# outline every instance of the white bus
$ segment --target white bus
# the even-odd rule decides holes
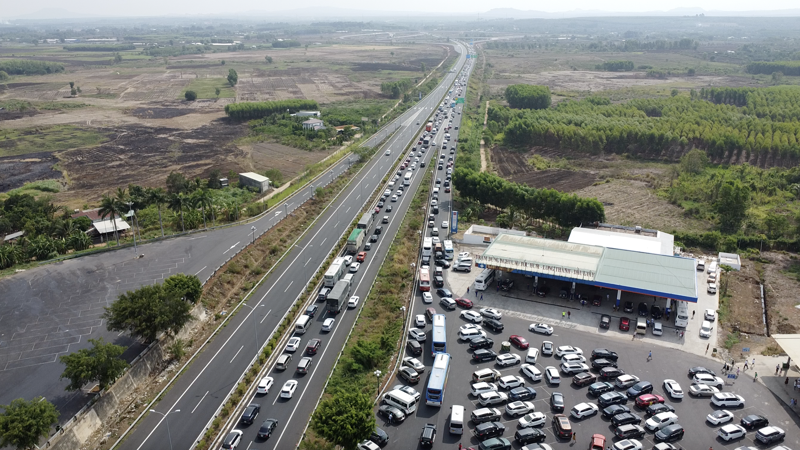
[[[323,285],[326,287],[332,287],[340,280],[345,269],[344,264],[344,257],[338,257],[334,259],[332,264],[324,276]]]
[[[444,252],[445,256],[445,259],[449,260],[453,260],[454,256],[454,250],[452,240],[444,240],[443,243]]]
[[[484,269],[476,278],[474,282],[474,290],[486,290],[491,284],[494,280],[495,274],[495,270],[491,269]]]
[[[404,180],[403,185],[405,186],[409,186],[411,181],[412,175],[413,177],[413,172],[411,171],[407,171],[404,177]]]
[[[684,301],[676,301],[673,303],[677,303],[677,309],[675,317],[675,326],[680,328],[684,328],[688,326],[689,318],[688,303]]]
[[[431,256],[432,254],[433,248],[432,237],[425,237],[423,242],[422,253],[423,256]]]

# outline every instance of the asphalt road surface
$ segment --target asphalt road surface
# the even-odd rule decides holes
[[[147,416],[120,447],[127,449],[164,448],[170,436],[176,448],[189,448],[199,439],[218,408],[249,364],[259,347],[268,339],[288,308],[304,289],[306,284],[360,210],[366,199],[392,168],[397,155],[417,134],[416,120],[424,121],[439,102],[457,74],[448,74],[437,89],[416,106],[397,119],[402,124],[398,131],[357,176],[358,182],[352,183],[320,218],[317,224],[298,242],[284,260],[253,294],[246,308],[229,323],[155,407],[158,412],[181,410],[169,416],[169,431],[162,415],[154,414]],[[326,336],[309,373],[302,378],[293,399],[284,403],[276,400],[276,394],[282,384],[278,381],[269,396],[258,400],[262,405],[262,413],[251,428],[254,435],[261,420],[274,410],[282,424],[296,420],[304,425],[308,418],[355,315],[351,312],[344,311],[337,316],[337,328]],[[399,224],[410,194],[408,190],[400,198],[383,235],[379,239],[356,277],[356,295],[364,295],[378,271],[379,264]],[[281,432],[270,442],[294,445],[299,439],[303,427],[281,427]],[[319,329],[325,316],[321,310],[304,339],[319,336]],[[456,73],[465,61],[463,46]],[[422,178],[418,172],[414,177],[415,187]],[[386,148],[392,149],[392,156],[383,155]],[[293,376],[292,369],[278,376]],[[362,284],[362,279],[371,281]]]

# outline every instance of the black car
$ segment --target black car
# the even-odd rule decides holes
[[[410,354],[415,355],[413,356],[418,356],[422,354],[422,347],[420,343],[418,341],[414,340],[408,340],[407,343],[407,348]]]
[[[428,423],[424,425],[419,441],[421,446],[425,447],[429,447],[433,446],[435,440],[436,434],[436,425],[434,424]]]
[[[247,406],[243,413],[241,417],[241,423],[249,425],[253,423],[255,419],[258,415],[260,411],[260,404],[254,403]]]
[[[436,287],[440,287],[444,286],[443,276],[435,276],[434,279],[434,284]]]
[[[546,297],[550,290],[551,289],[547,286],[541,286],[536,288],[536,295],[540,297]]]
[[[484,327],[496,332],[503,331],[504,327],[504,324],[498,320],[489,318],[490,319],[484,319],[483,321],[483,325]]]
[[[473,352],[473,360],[478,362],[482,362],[491,361],[496,359],[497,355],[493,350],[489,349],[478,349]]]
[[[614,367],[605,367],[599,370],[599,378],[603,380],[614,380],[621,375],[622,375],[626,372],[618,368]]]
[[[640,302],[638,305],[638,315],[641,316],[647,316],[648,314],[648,306],[646,302]]]
[[[533,400],[536,398],[537,392],[533,387],[522,386],[512,389],[509,393],[509,401],[520,401]]]
[[[503,435],[505,431],[505,425],[500,422],[487,422],[476,425],[473,434],[481,441],[486,440],[495,437],[499,437]]]
[[[590,395],[597,397],[607,392],[613,391],[614,387],[611,383],[607,382],[597,382],[590,386],[588,391]]]
[[[607,407],[602,410],[602,416],[609,419],[619,414],[632,412],[627,406],[616,404]]]
[[[663,312],[660,306],[656,305],[653,305],[650,310],[651,316],[654,319],[659,319],[663,316]]]
[[[758,415],[749,415],[742,418],[740,422],[743,427],[749,430],[758,429],[765,427],[769,425],[768,419],[762,416]]]
[[[672,442],[678,440],[682,438],[685,432],[682,426],[678,424],[673,424],[665,427],[656,432],[654,436],[655,441],[668,442]]]
[[[474,350],[479,349],[490,349],[493,345],[493,340],[490,338],[484,337],[480,337],[474,339],[469,342],[469,347]]]
[[[617,363],[614,361],[603,358],[601,358],[593,360],[591,364],[593,369],[599,370],[605,367],[617,367]]]
[[[541,429],[529,427],[518,430],[515,434],[515,440],[522,445],[526,445],[530,443],[538,443],[542,442],[546,439],[546,435]]]
[[[637,414],[630,412],[619,414],[612,417],[611,421],[614,427],[618,427],[622,425],[633,424],[640,424],[642,420]]]
[[[312,318],[314,317],[318,310],[318,306],[316,305],[310,305],[307,309],[305,313],[305,315],[307,315]]]
[[[697,366],[690,369],[689,368],[688,374],[690,378],[693,378],[696,374],[701,373],[705,373],[716,376],[716,375],[714,371],[701,366]]]
[[[508,278],[506,278],[497,282],[500,290],[506,291],[510,291],[513,287],[514,285],[514,281]]]
[[[381,447],[385,446],[389,441],[389,436],[385,431],[380,428],[376,427],[374,431],[371,434],[369,440]]]
[[[550,404],[553,411],[558,412],[563,412],[565,407],[563,394],[558,392],[552,392],[550,400]]]
[[[624,394],[614,391],[602,393],[598,399],[598,404],[603,407],[606,407],[615,404],[623,404],[627,403],[627,398]]]
[[[377,242],[378,238],[378,235],[372,234],[369,240],[372,244],[373,243]]]
[[[381,405],[378,411],[378,415],[386,419],[389,424],[396,423],[405,421],[406,416],[401,410],[393,406],[389,405]]]
[[[592,351],[591,356],[591,360],[600,359],[604,359],[612,361],[618,361],[618,355],[617,353],[604,348],[597,348]]]
[[[645,413],[647,417],[650,417],[657,414],[664,412],[673,412],[676,410],[671,405],[664,403],[656,403],[649,406],[645,409]]]
[[[438,288],[436,292],[439,297],[447,297],[451,298],[453,297],[453,293],[448,289],[444,288]]]
[[[271,418],[267,418],[261,425],[258,432],[258,438],[265,439],[269,438],[277,426],[279,420]]]
[[[374,230],[374,234],[378,235],[383,233],[382,232],[383,227],[381,226],[376,226]]]
[[[573,376],[572,381],[573,384],[579,387],[582,387],[594,383],[596,380],[596,376],[586,372],[582,372]]]
[[[619,439],[643,438],[645,434],[645,430],[641,426],[632,424],[628,424],[617,427],[614,431],[614,433]]]
[[[610,324],[611,317],[608,315],[603,314],[605,315],[601,315],[600,324],[598,325],[602,328],[608,329]]]
[[[633,302],[629,301],[628,301],[624,303],[623,308],[624,312],[629,313],[633,312]]]
[[[448,268],[452,265],[445,259],[437,259],[434,264],[437,266],[445,268]]]
[[[643,394],[648,394],[653,392],[653,386],[651,382],[645,381],[640,381],[632,386],[627,390],[627,394],[629,398],[634,398],[639,396]]]

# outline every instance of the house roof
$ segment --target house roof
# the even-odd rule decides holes
[[[93,223],[93,227],[101,234],[114,233],[114,225],[110,219]],[[129,225],[123,220],[117,217],[116,222],[116,230],[119,232],[130,229],[130,225]]]
[[[24,235],[26,231],[21,231],[16,232],[8,234],[4,238],[4,242],[7,242],[18,238]]]
[[[322,124],[324,123],[323,120],[319,119],[309,119],[305,121],[304,120],[303,124]]]
[[[246,172],[248,173],[241,173],[240,172],[239,177],[244,177],[260,183],[267,182],[270,180],[266,177],[256,173],[250,172]]]
[[[97,208],[74,213],[70,217],[74,219],[83,216],[87,217],[94,222],[99,222],[97,221],[105,220],[101,216],[99,210],[101,208]],[[110,220],[109,214],[109,219]]]

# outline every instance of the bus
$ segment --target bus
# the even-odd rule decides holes
[[[675,326],[679,328],[684,328],[688,326],[689,318],[688,303],[684,301],[675,301],[677,304],[677,309],[675,319]]]
[[[366,212],[362,217],[358,223],[357,226],[358,229],[362,229],[367,230],[372,226],[374,218],[372,212]]]
[[[493,269],[486,268],[476,278],[474,282],[474,290],[486,290],[494,280],[495,272]]]
[[[449,260],[453,260],[454,256],[454,250],[452,240],[444,240],[443,243],[445,259]]]
[[[449,371],[450,355],[446,353],[436,354],[429,378],[428,384],[426,390],[426,405],[433,406],[441,407],[447,382]]]
[[[430,141],[429,137],[424,137],[422,143],[423,141],[423,148],[428,148],[430,143]]]
[[[419,290],[422,292],[429,292],[431,288],[430,274],[428,266],[422,266],[419,270]]]
[[[413,172],[409,171],[408,170],[404,176],[403,186],[409,186],[411,181],[412,175],[413,177]]]
[[[426,125],[425,130],[429,132],[431,131],[433,126],[432,122],[428,122]]]
[[[435,355],[439,353],[446,353],[446,330],[445,328],[446,318],[444,314],[434,314],[432,317],[432,355]]]
[[[432,237],[425,237],[423,241],[422,251],[422,255],[425,256],[431,256],[432,254],[433,248]]]
[[[324,275],[323,286],[331,288],[340,280],[345,270],[344,257],[338,257],[333,260],[332,264],[328,270]]]

